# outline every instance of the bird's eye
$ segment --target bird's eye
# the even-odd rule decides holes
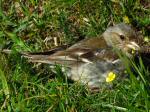
[[[125,36],[124,35],[120,35],[120,39],[123,40],[125,40]]]

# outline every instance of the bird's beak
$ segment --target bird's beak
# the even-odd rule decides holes
[[[130,54],[135,55],[136,55],[140,52],[141,48],[140,47],[137,43],[132,41],[133,42],[130,42],[126,45],[127,49],[126,49],[129,54],[132,55]]]
[[[137,43],[132,41],[131,43],[130,41],[128,45],[127,43],[127,47],[132,50],[136,51],[140,51],[140,47]]]

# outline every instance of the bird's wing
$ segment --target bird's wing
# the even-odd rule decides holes
[[[75,47],[77,48],[62,50],[63,51],[58,51],[55,53],[50,55],[44,52],[40,53],[31,53],[27,54],[27,53],[23,56],[29,59],[29,61],[33,62],[37,62],[51,64],[60,64],[65,65],[69,67],[73,66],[77,64],[84,63],[92,63],[98,61],[107,61],[111,62],[117,59],[119,57],[110,49],[108,49],[104,48],[106,49],[100,48],[102,49],[94,49],[86,48],[78,47],[80,48]]]
[[[23,57],[28,58],[30,62],[37,62],[51,64],[58,64],[67,65],[69,66],[74,64],[77,63],[83,62],[81,58],[79,57],[83,54],[90,52],[90,49],[81,49],[78,48],[74,49],[69,49],[58,51],[54,53],[51,54],[51,51],[49,55],[48,53],[50,52],[46,52],[32,53],[25,53],[24,52]]]
[[[82,40],[68,48],[71,49],[72,49],[80,47],[93,49],[97,49],[101,48],[99,49],[103,48],[107,48],[108,46],[106,42],[103,37],[104,36],[99,36],[101,37],[89,38]]]
[[[66,49],[62,49],[61,50],[61,48],[52,50],[49,52],[31,53],[25,55],[25,57],[29,58],[31,62],[36,62],[52,64],[58,64],[67,65],[68,67],[72,66],[76,64],[83,63],[92,63],[96,61],[102,61],[100,60],[107,61],[113,61],[118,58],[116,54],[111,50],[113,49],[108,47],[103,37],[102,36],[100,37],[94,38],[90,38],[82,40]]]

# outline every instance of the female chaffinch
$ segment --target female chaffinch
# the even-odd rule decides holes
[[[122,23],[115,25],[108,28],[106,30],[101,36],[94,38],[89,38],[82,40],[75,44],[65,49],[66,48],[61,47],[54,49],[53,48],[50,52],[34,53],[24,53],[24,56],[28,58],[32,62],[37,62],[50,64],[50,66],[57,64],[61,64],[62,65],[62,69],[67,75],[67,77],[74,81],[77,81],[88,86],[92,90],[96,88],[97,89],[101,88],[101,85],[105,83],[106,82],[110,82],[115,79],[116,75],[121,75],[125,69],[125,66],[122,61],[119,57],[117,52],[115,51],[120,51],[127,55],[127,56],[132,58],[134,56],[134,52],[139,51],[140,51],[139,39],[137,34],[136,33],[129,25]]]

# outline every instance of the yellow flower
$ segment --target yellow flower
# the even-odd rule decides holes
[[[127,70],[125,70],[124,73],[127,74]]]
[[[133,54],[135,54],[135,50],[133,48],[131,52]]]
[[[107,77],[106,78],[106,82],[111,82],[115,79],[116,75],[115,73],[111,72],[109,72]]]
[[[124,16],[123,19],[124,22],[126,23],[130,23],[128,16]]]
[[[145,37],[144,40],[145,42],[149,42],[150,40],[148,37]]]

